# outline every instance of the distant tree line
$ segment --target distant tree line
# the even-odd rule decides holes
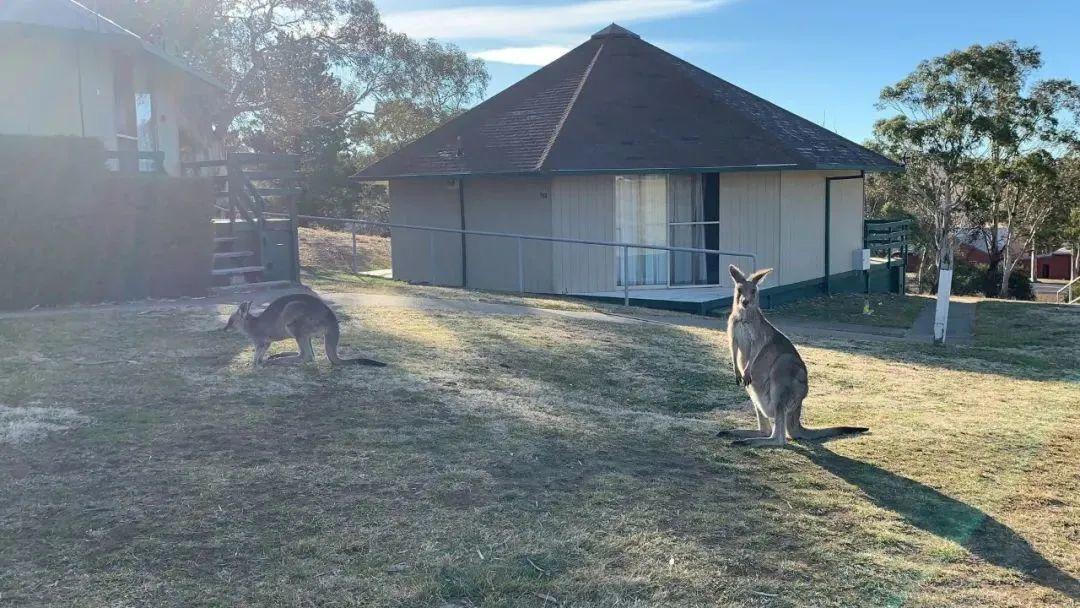
[[[301,155],[306,178],[305,213],[385,219],[389,201],[384,188],[353,183],[349,178],[357,169],[392,152],[462,111],[484,94],[489,78],[482,61],[470,58],[459,47],[430,40],[419,41],[387,29],[371,0],[189,0],[164,2],[147,0],[99,0],[97,8],[105,15],[225,82],[229,90],[214,118],[230,148]]]
[[[874,175],[867,181],[868,210],[877,215],[914,218],[917,226],[914,242],[921,253],[920,277],[936,277],[938,267],[952,268],[959,229],[973,230],[984,239],[990,262],[983,272],[982,291],[990,296],[1009,293],[1009,281],[1019,262],[1033,248],[1041,254],[1069,243],[1076,251],[1080,238],[1080,86],[1067,79],[1035,79],[1043,63],[1039,49],[1007,41],[984,46],[976,45],[921,62],[911,74],[881,92],[878,108],[895,111],[894,116],[876,122],[870,146],[906,164],[904,173]]]

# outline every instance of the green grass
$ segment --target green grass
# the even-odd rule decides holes
[[[866,424],[870,435],[760,452],[735,448],[713,436],[718,428],[752,425],[741,389],[733,385],[720,332],[653,324],[639,326],[555,317],[499,316],[403,308],[347,307],[342,348],[383,359],[390,367],[332,369],[324,362],[300,368],[250,368],[251,349],[238,335],[221,333],[225,310],[153,308],[138,311],[82,310],[0,321],[0,488],[0,605],[305,606],[1064,606],[1077,589],[1080,504],[1075,465],[1080,458],[1080,377],[1045,368],[1056,352],[992,343],[944,348],[902,343],[819,338],[799,344],[812,378],[805,416],[810,425]],[[1062,326],[1075,345],[1080,331],[1065,309],[1025,305],[1010,314]]]
[[[882,327],[907,328],[911,326],[928,301],[925,297],[890,294],[837,294],[830,297],[821,297],[797,301],[777,307],[768,312],[773,316],[801,320],[833,322]]]

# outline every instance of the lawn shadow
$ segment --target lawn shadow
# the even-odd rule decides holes
[[[1045,558],[1026,540],[1016,532],[981,510],[948,496],[937,490],[874,465],[837,454],[818,444],[803,443],[797,449],[817,465],[861,489],[872,502],[901,516],[909,523],[937,536],[957,543],[987,562],[1019,572],[1042,585],[1055,590],[1072,599],[1080,599],[1080,581]]]

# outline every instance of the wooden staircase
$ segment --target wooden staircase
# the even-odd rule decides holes
[[[210,272],[215,291],[240,290],[286,286],[299,283],[299,256],[296,232],[296,199],[302,192],[298,157],[290,155],[275,155],[251,153],[229,153],[224,161],[204,161],[184,164],[185,171],[197,176],[209,174],[217,188],[216,217],[211,219],[214,230],[214,248]]]

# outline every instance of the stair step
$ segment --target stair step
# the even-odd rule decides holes
[[[235,251],[231,252],[219,252],[213,254],[214,261],[225,259],[241,258],[254,255],[254,251]]]
[[[268,281],[225,286],[211,287],[210,294],[223,294],[262,290],[267,289],[273,289],[289,287],[294,285],[291,281],[282,280],[278,281]]]
[[[238,237],[234,236],[224,236],[220,237],[214,237],[214,244],[227,243],[238,241]]]
[[[280,196],[286,196],[300,194],[301,190],[294,188],[257,188],[255,191],[261,196],[267,197]]]
[[[211,273],[214,276],[227,276],[239,274],[244,274],[256,272],[260,272],[265,270],[265,266],[249,266],[245,267],[240,267],[213,269]]]

